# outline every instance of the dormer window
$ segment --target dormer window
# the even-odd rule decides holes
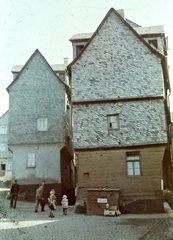
[[[76,56],[78,56],[83,49],[84,47],[84,45],[77,45],[76,48]]]
[[[65,81],[65,73],[59,73],[59,77],[64,83]]]
[[[148,43],[153,47],[157,49],[158,48],[158,44],[157,39],[152,39],[148,40]]]

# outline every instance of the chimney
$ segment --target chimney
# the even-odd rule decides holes
[[[64,57],[64,64],[68,64],[68,57]]]

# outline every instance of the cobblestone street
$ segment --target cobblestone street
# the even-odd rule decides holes
[[[144,240],[148,239],[153,240],[173,240],[173,220],[169,218],[169,214],[147,214],[145,215],[125,214],[118,217],[109,217],[79,214],[75,214],[73,205],[69,207],[67,216],[63,216],[61,206],[58,206],[55,212],[55,218],[50,220],[48,207],[47,205],[44,212],[40,212],[40,208],[37,214],[34,211],[34,203],[19,201],[17,203],[17,208],[13,209],[9,208],[9,201],[5,197],[6,193],[1,188],[0,195],[1,193],[0,202],[0,239],[3,240],[9,239],[10,240],[43,240],[47,239],[76,240],[106,240]]]

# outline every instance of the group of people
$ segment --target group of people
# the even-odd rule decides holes
[[[43,181],[42,184],[41,183],[36,191],[35,202],[35,214],[36,212],[37,214],[39,205],[41,206],[41,211],[45,211],[44,208],[46,203],[45,200],[46,195],[45,192],[45,181]],[[16,206],[19,190],[19,185],[17,182],[17,180],[15,180],[11,187],[10,192],[11,201],[10,202],[10,207],[12,208],[16,208]],[[56,199],[55,191],[53,188],[50,192],[50,195],[48,199],[48,204],[50,211],[49,217],[52,218],[54,217],[54,212],[56,209],[56,204],[57,206]],[[63,211],[63,215],[67,215],[68,203],[68,199],[66,195],[63,195],[61,202]]]

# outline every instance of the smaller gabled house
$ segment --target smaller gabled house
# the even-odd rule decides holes
[[[21,191],[29,193],[30,197],[34,200],[35,196],[35,191],[39,184],[44,180],[46,183],[47,198],[52,187],[56,190],[57,201],[60,202],[63,193],[67,194],[71,202],[75,201],[73,197],[75,182],[74,178],[75,174],[75,170],[73,162],[73,151],[71,139],[72,134],[71,123],[71,108],[70,89],[66,82],[61,80],[62,74],[65,74],[65,69],[61,64],[59,72],[58,65],[54,65],[54,69],[50,66],[39,50],[36,50],[23,67],[15,66],[12,70],[14,77],[13,82],[8,86],[7,90],[9,94],[9,122],[8,126],[9,130],[8,143],[10,149],[13,153],[13,168],[12,177],[17,179],[21,187]]]
[[[9,151],[8,146],[8,111],[6,111],[0,118],[0,182],[2,182],[11,181],[12,177],[12,153]]]

